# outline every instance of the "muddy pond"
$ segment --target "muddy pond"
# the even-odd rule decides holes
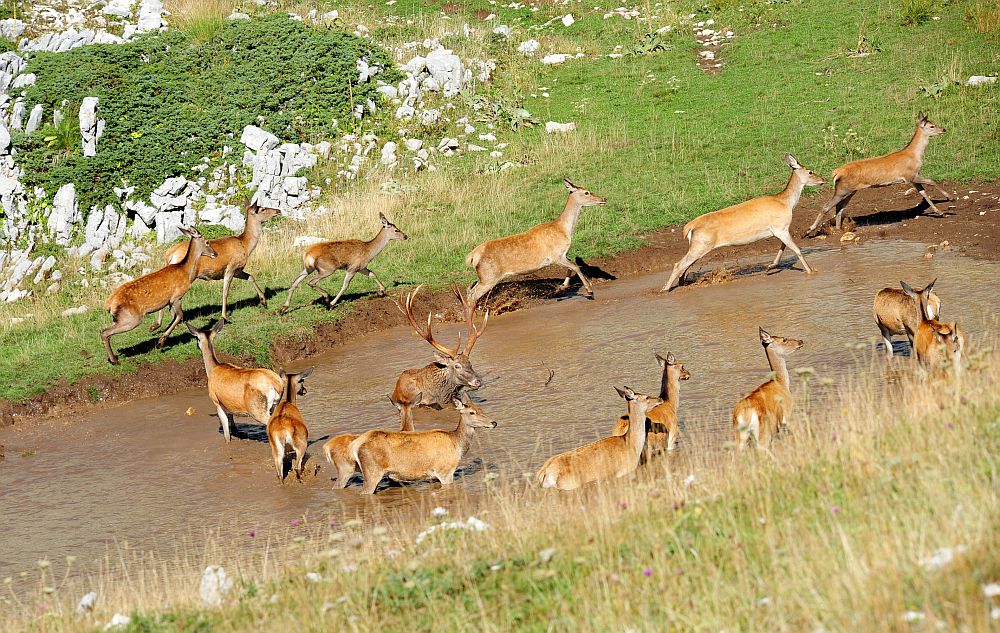
[[[872,318],[872,299],[876,290],[904,279],[920,286],[936,276],[945,321],[958,316],[974,342],[995,338],[1000,265],[942,253],[926,260],[924,244],[879,242],[806,251],[818,274],[809,278],[797,269],[741,275],[724,284],[682,288],[666,296],[656,293],[667,277],[664,272],[598,284],[596,301],[574,295],[525,311],[495,316],[473,352],[473,363],[486,382],[475,397],[498,422],[498,428],[481,430],[450,491],[435,483],[387,487],[373,498],[360,496],[357,482],[344,490],[333,490],[334,469],[321,459],[321,442],[339,433],[398,426],[395,410],[386,398],[401,370],[429,362],[432,349],[406,327],[364,337],[297,366],[316,365],[307,395],[299,400],[312,437],[304,482],[277,483],[263,430],[246,417],[236,420],[243,438],[226,445],[205,390],[197,389],[68,419],[26,423],[0,430],[0,444],[6,445],[6,460],[0,463],[0,578],[33,568],[40,558],[59,560],[68,554],[91,561],[118,543],[152,551],[170,547],[176,536],[218,527],[244,534],[307,516],[364,517],[387,511],[402,514],[421,512],[454,494],[481,491],[487,470],[512,479],[536,470],[549,455],[603,437],[626,407],[611,387],[624,384],[653,393],[660,384],[654,353],[673,352],[692,374],[680,391],[681,450],[690,450],[692,436],[702,445],[719,446],[729,437],[729,415],[735,399],[764,380],[769,370],[756,334],[758,323],[775,334],[804,339],[805,347],[789,359],[790,368],[812,366],[820,376],[838,377],[872,354],[879,335]],[[452,412],[420,411],[416,428],[453,427],[458,417]],[[451,342],[460,326],[453,323],[436,326],[442,340]],[[907,362],[908,346],[902,336],[896,341],[897,362]]]

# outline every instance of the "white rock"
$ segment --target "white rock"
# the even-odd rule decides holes
[[[69,308],[65,310],[61,313],[61,316],[68,317],[82,314],[88,311],[88,306],[84,305],[79,306],[74,308]]]
[[[492,32],[505,38],[509,38],[511,35],[511,28],[506,25],[500,25],[495,27]]]
[[[475,144],[469,143],[467,147],[469,151],[478,152],[487,151],[488,148],[480,146]]]
[[[966,80],[965,85],[970,86],[975,86],[992,84],[996,83],[998,78],[995,76],[971,76]]]
[[[97,115],[98,101],[98,97],[85,97],[82,102],[79,114],[79,125],[84,157],[91,157],[96,156],[97,148],[97,143],[104,129],[104,121],[99,119]]]
[[[406,149],[412,152],[415,152],[421,149],[423,145],[423,140],[414,138],[409,138],[404,141],[404,145]]]
[[[436,109],[430,109],[422,111],[421,115],[421,125],[428,127],[436,125],[441,117],[441,112]]]
[[[126,627],[130,624],[131,620],[129,616],[118,613],[117,612],[105,626],[103,630],[107,631],[109,630]]]
[[[572,58],[572,55],[559,53],[561,54],[550,54],[545,56],[540,60],[542,64],[551,65],[556,65],[564,63],[568,59]]]
[[[576,130],[576,124],[572,122],[566,123],[561,123],[552,121],[548,121],[545,126],[546,133],[562,133],[571,132]]]
[[[572,14],[568,14],[564,16],[561,20],[564,26],[568,27],[575,23],[575,20]]]
[[[520,43],[517,50],[520,53],[527,56],[531,56],[540,49],[540,43],[536,40],[530,39]]]
[[[110,0],[101,12],[106,15],[111,15],[123,18],[131,18],[132,14],[131,5],[133,4],[131,0]]]
[[[239,141],[253,151],[270,150],[276,147],[280,144],[280,140],[274,135],[256,126],[249,125],[244,128]]]
[[[454,96],[460,92],[464,84],[466,75],[464,66],[460,58],[449,49],[439,48],[428,54],[426,61],[427,68],[432,77],[439,83],[445,96],[450,97]]]
[[[398,160],[396,155],[397,145],[394,141],[389,141],[384,144],[381,150],[380,160],[383,165],[390,166],[396,164]]]
[[[57,244],[64,245],[68,244],[75,226],[80,218],[75,192],[75,184],[67,183],[59,188],[53,199],[53,208],[47,220],[47,226],[50,233],[54,237]]]
[[[201,580],[199,588],[199,594],[204,605],[208,607],[216,607],[221,606],[226,595],[232,589],[233,581],[221,566],[210,565],[205,568]]]
[[[8,129],[2,120],[0,120],[0,156],[4,156],[10,154],[11,148],[11,138]]]

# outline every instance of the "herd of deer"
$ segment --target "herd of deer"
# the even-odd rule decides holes
[[[385,475],[396,481],[436,480],[449,484],[477,428],[494,428],[497,424],[462,390],[477,390],[483,382],[471,365],[470,354],[489,323],[489,309],[476,326],[477,305],[503,279],[557,264],[567,269],[564,288],[575,273],[592,297],[592,284],[566,256],[582,207],[605,204],[607,200],[565,179],[570,196],[562,214],[523,233],[486,241],[469,253],[465,263],[475,269],[479,281],[466,291],[453,288],[466,324],[465,346],[446,347],[433,337],[431,313],[424,324],[412,313],[419,286],[396,303],[416,333],[435,349],[434,360],[426,366],[402,372],[389,399],[399,412],[400,431],[377,430],[337,436],[324,443],[323,454],[337,469],[337,486],[344,488],[359,468],[364,478],[364,493],[373,493]],[[293,470],[300,479],[309,433],[295,397],[305,393],[305,380],[313,369],[293,374],[218,362],[213,343],[226,321],[229,288],[234,277],[251,281],[263,305],[266,296],[245,267],[258,242],[262,223],[278,214],[278,210],[249,205],[243,234],[208,241],[195,230],[182,229],[189,240],[169,249],[165,267],[117,287],[105,304],[114,322],[100,334],[111,364],[119,363],[109,341],[113,335],[135,329],[147,313],[160,312],[151,332],[159,330],[167,306],[174,317],[157,344],[161,347],[182,318],[181,300],[195,279],[223,280],[222,317],[204,332],[185,323],[197,340],[206,369],[209,395],[218,412],[225,441],[230,441],[234,414],[248,415],[265,426],[277,475],[284,482],[286,453],[296,452]],[[548,459],[537,474],[536,482],[544,488],[574,489],[588,482],[625,475],[654,454],[675,449],[680,429],[677,416],[679,383],[691,375],[673,355],[657,356],[662,375],[660,395],[652,396],[615,388],[627,404],[627,414],[617,421],[610,436]],[[697,217],[682,229],[691,247],[674,266],[663,291],[672,289],[695,262],[716,248],[776,237],[782,243],[770,269],[777,267],[786,247],[793,251],[806,273],[813,273],[790,234],[791,216],[805,186],[825,184],[823,179],[787,154],[792,175],[785,190]],[[906,334],[920,366],[928,373],[950,366],[959,371],[966,338],[956,323],[940,323],[940,302],[931,284],[918,290],[901,281],[901,289],[885,288],[875,296],[874,315],[889,357],[893,355],[891,336]],[[325,242],[306,248],[303,269],[291,285],[279,313],[287,312],[295,289],[305,280],[331,307],[338,302],[357,272],[370,276],[383,296],[386,288],[368,265],[392,241],[409,237],[380,213],[381,229],[373,239]],[[737,446],[765,447],[786,424],[794,404],[785,357],[802,346],[803,341],[772,335],[761,328],[759,334],[773,377],[737,402],[731,417]],[[931,214],[941,215],[924,190],[924,185],[938,186],[918,173],[929,138],[945,133],[921,113],[912,140],[904,149],[886,156],[847,163],[833,172],[835,192],[808,231],[816,231],[825,214],[835,207],[838,229],[847,203],[859,189],[910,182],[928,203]],[[412,407],[454,406],[460,418],[455,430],[413,431]],[[340,269],[346,271],[342,286],[334,298],[317,283]]]

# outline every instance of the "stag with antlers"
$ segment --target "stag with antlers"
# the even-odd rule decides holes
[[[425,329],[413,314],[413,302],[422,286],[418,286],[413,292],[401,297],[397,305],[417,334],[435,348],[434,361],[424,367],[405,370],[398,379],[390,400],[400,412],[400,431],[413,431],[411,408],[415,406],[430,406],[439,407],[449,404],[456,398],[463,387],[475,390],[482,386],[482,381],[473,368],[469,357],[478,339],[485,330],[489,319],[489,310],[486,311],[481,326],[476,327],[474,321],[477,302],[470,300],[465,292],[453,286],[453,292],[462,306],[467,330],[466,342],[463,349],[461,333],[455,348],[448,348],[435,340],[432,331],[432,313],[428,315]]]

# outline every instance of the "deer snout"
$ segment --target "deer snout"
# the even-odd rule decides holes
[[[470,381],[468,386],[474,390],[480,388],[482,385],[482,380],[478,376],[474,376]]]

